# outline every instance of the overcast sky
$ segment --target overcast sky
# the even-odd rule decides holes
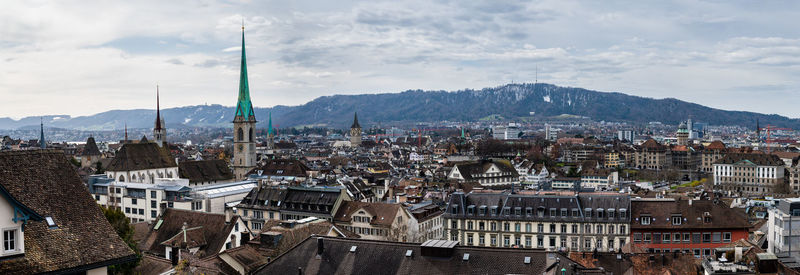
[[[561,0],[537,2],[471,1],[316,1],[102,1],[29,1],[4,1],[0,17],[0,116],[18,117],[49,114],[86,115],[113,109],[154,108],[155,86],[160,84],[162,108],[210,103],[233,106],[237,98],[241,21],[245,21],[251,96],[255,106],[298,105],[323,95],[394,92],[410,89],[441,90],[492,87],[514,82],[533,82],[537,66],[539,82],[658,98],[672,97],[721,109],[754,111],[800,117],[800,5],[798,1],[777,2],[751,1],[595,1],[577,2]]]

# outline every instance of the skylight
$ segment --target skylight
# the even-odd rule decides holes
[[[52,217],[51,216],[47,216],[46,218],[45,216],[45,219],[49,227],[54,228],[52,227],[57,227],[57,226]]]

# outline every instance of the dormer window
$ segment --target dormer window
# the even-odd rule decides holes
[[[475,206],[473,205],[469,205],[467,211],[468,209],[468,214],[470,215],[474,215],[474,210]]]
[[[649,216],[642,216],[641,219],[641,225],[650,225],[651,221],[651,217]]]
[[[452,214],[458,214],[458,205],[453,205],[451,208]]]
[[[479,209],[479,214],[482,216],[486,215],[486,206],[480,206]]]
[[[549,212],[550,212],[550,217],[555,217],[556,215],[556,210],[555,208],[551,208]]]
[[[674,225],[681,225],[682,223],[682,217],[680,216],[672,216],[671,218],[673,226]]]
[[[510,215],[510,207],[504,207],[503,210],[503,215],[507,216]]]
[[[522,212],[521,214],[521,207],[515,207],[515,215],[517,216],[521,216]]]

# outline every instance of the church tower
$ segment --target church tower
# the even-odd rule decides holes
[[[689,131],[686,124],[682,121],[679,126],[676,134],[677,138],[677,141],[678,145],[682,145],[684,146],[688,145],[689,135]]]
[[[233,122],[234,137],[233,160],[232,165],[236,179],[244,179],[246,174],[256,166],[256,155],[255,132],[256,120],[249,93],[249,87],[247,73],[244,34],[244,27],[242,27],[242,39],[239,90],[235,116]]]
[[[272,121],[271,112],[269,114],[268,128],[267,135],[267,143],[268,149],[274,149],[274,134],[272,125]]]
[[[166,145],[166,132],[164,120],[160,115],[160,111],[159,88],[157,84],[157,109],[156,118],[154,126],[153,133],[154,140],[158,146],[162,147]]]
[[[351,145],[354,147],[360,146],[362,140],[361,137],[361,133],[362,129],[358,121],[357,114],[356,112],[354,115],[354,120],[350,130],[350,137]]]

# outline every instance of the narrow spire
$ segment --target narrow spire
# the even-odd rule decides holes
[[[155,130],[160,130],[162,129],[160,113],[160,98],[159,85],[157,85],[157,114],[155,124]]]
[[[361,128],[361,127],[358,121],[357,112],[355,112],[354,115],[354,120],[352,125],[351,128]]]
[[[39,140],[41,150],[46,148],[46,143],[44,138],[43,125],[43,118],[40,117],[40,138]]]
[[[127,122],[125,122],[124,125],[124,141],[127,142],[128,140]]]
[[[268,131],[268,137],[271,137],[273,135],[273,131],[272,122],[271,111],[269,114]]]
[[[244,32],[244,26],[242,26],[242,35],[241,58],[240,73],[239,92],[237,105],[235,117],[241,116],[243,120],[255,120],[254,112],[252,106],[249,93],[249,87],[247,71],[246,58],[246,52]]]

